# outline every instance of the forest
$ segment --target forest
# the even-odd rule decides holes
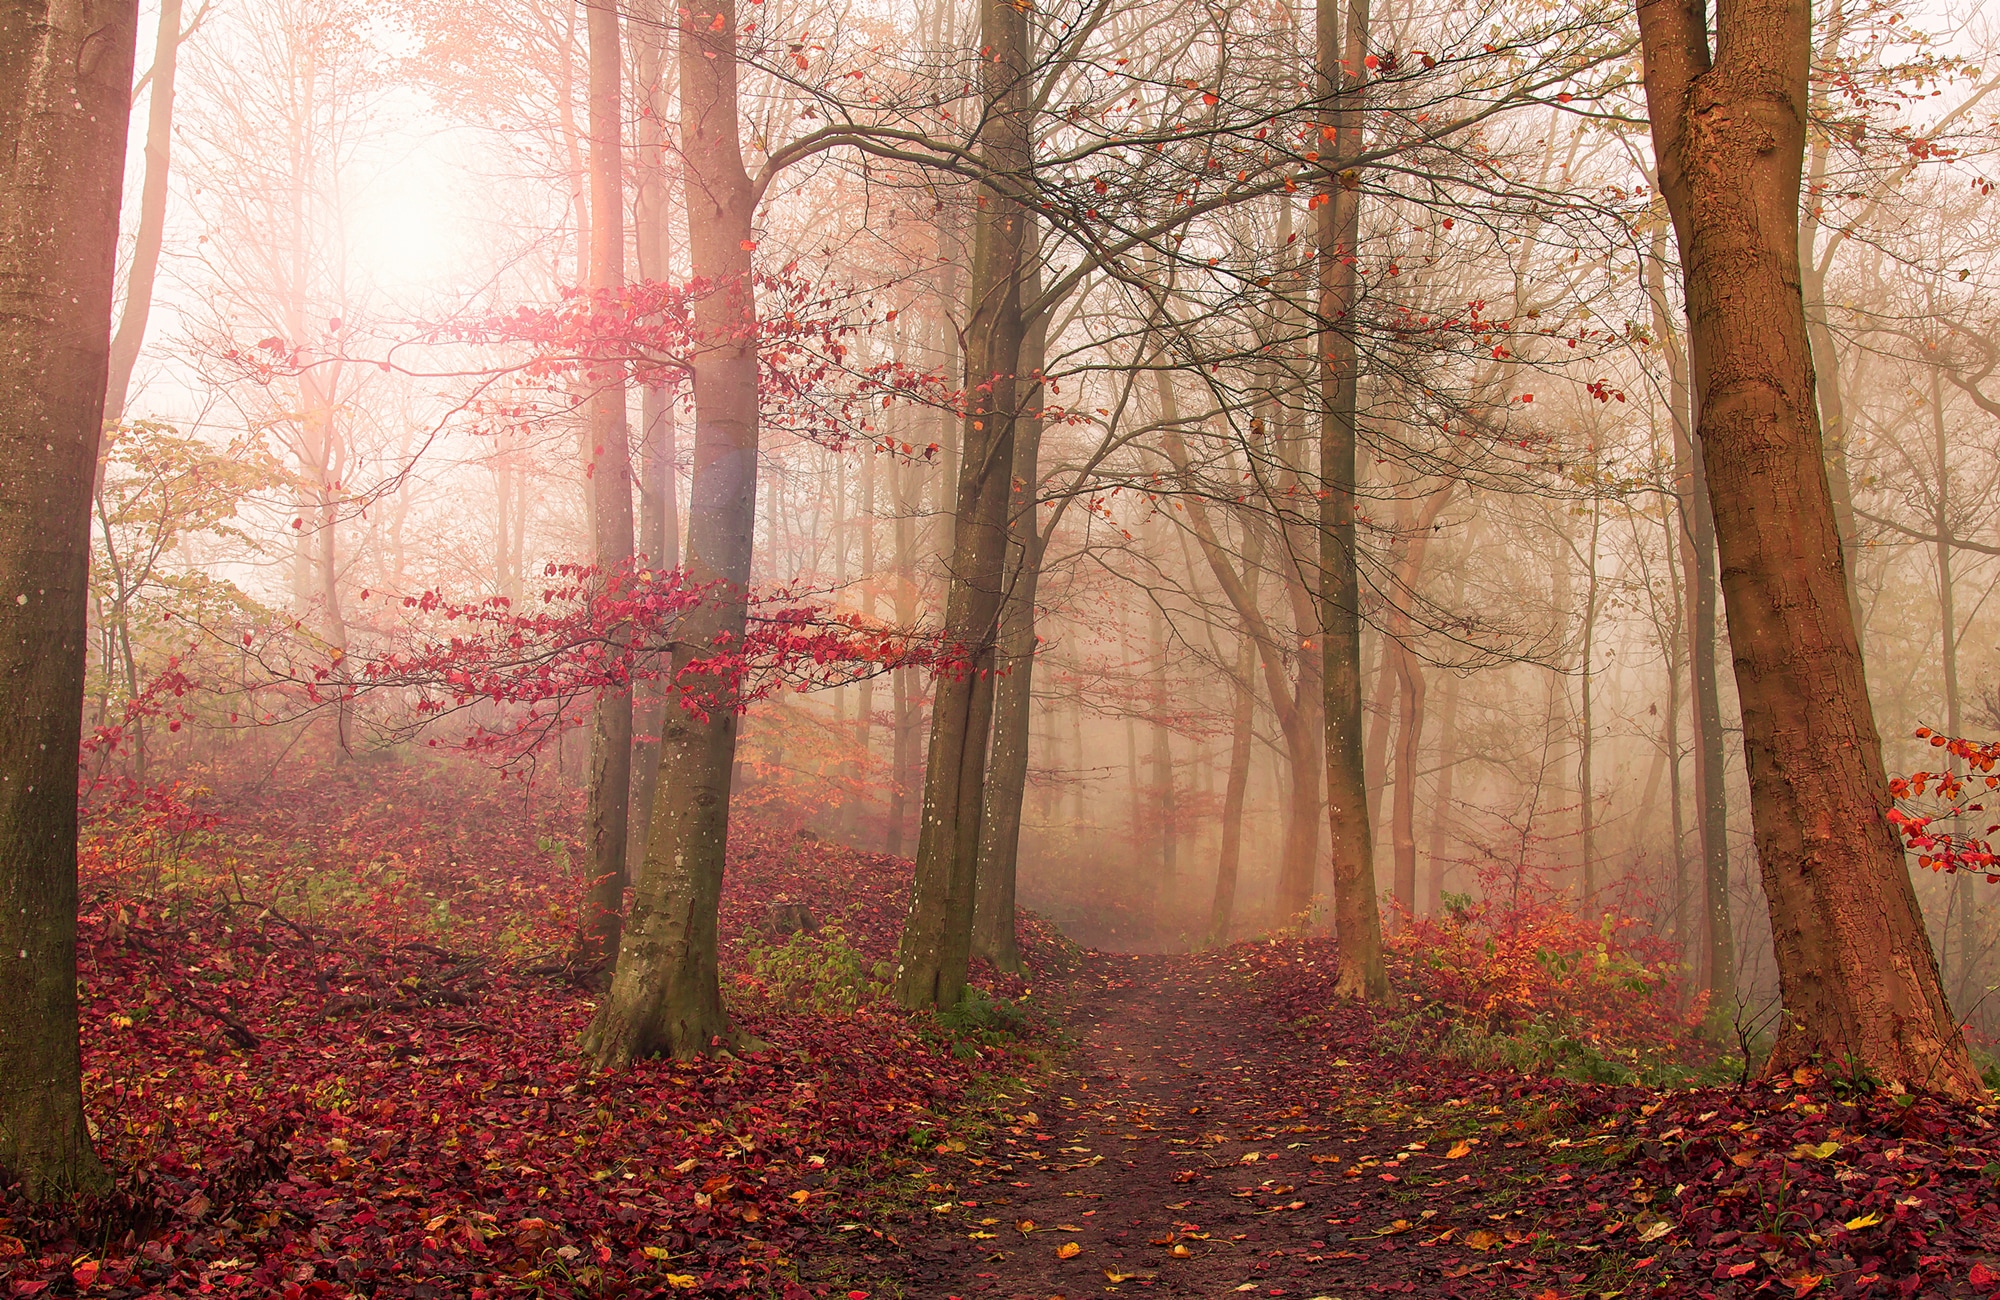
[[[656,0],[0,0],[0,1295],[395,1300],[711,1296],[805,1299],[2000,1297],[2000,605],[2000,11],[1943,0]]]

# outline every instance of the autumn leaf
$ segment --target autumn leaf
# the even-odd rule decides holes
[[[1193,1253],[1191,1249],[1183,1243],[1177,1243],[1170,1248],[1168,1253],[1174,1258],[1190,1258]]]
[[[670,1273],[665,1275],[665,1280],[668,1286],[677,1290],[695,1290],[700,1283],[695,1275]]]
[[[1489,1230],[1479,1229],[1467,1235],[1463,1240],[1465,1245],[1471,1248],[1482,1252],[1491,1250],[1500,1244],[1501,1240],[1499,1235]]]
[[[1445,1154],[1446,1159],[1459,1159],[1471,1153],[1472,1146],[1469,1141],[1462,1139],[1455,1142]]]
[[[1857,1231],[1880,1224],[1882,1220],[1880,1213],[1872,1210],[1846,1221],[1843,1226],[1850,1231]]]
[[[1057,1257],[1065,1260],[1074,1258],[1081,1253],[1082,1247],[1077,1242],[1066,1242],[1056,1249]]]

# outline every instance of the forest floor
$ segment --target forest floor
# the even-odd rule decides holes
[[[1634,1022],[1658,1013],[1628,964],[1555,961],[1548,930],[1442,936],[1458,948],[1397,949],[1392,1011],[1335,1000],[1330,942],[1285,936],[1166,957],[1080,952],[1034,916],[1021,922],[1031,980],[981,973],[967,1008],[935,1017],[895,1009],[883,983],[909,888],[909,864],[749,820],[734,829],[722,921],[727,1000],[765,1051],[592,1075],[574,1048],[596,997],[563,958],[574,924],[573,807],[545,806],[441,770],[383,771],[284,767],[96,818],[85,844],[79,954],[86,1110],[116,1189],[58,1213],[0,1196],[0,1297],[279,1296],[281,1300],[765,1296],[781,1300],[1073,1300],[1088,1295],[1334,1297],[1967,1296],[2000,1294],[2000,1137],[1991,1107],[1953,1107],[1811,1072],[1725,1087],[1589,1082],[1494,1063],[1493,1043],[1554,1043],[1603,1077]],[[1543,1015],[1496,1036],[1459,993],[1557,970],[1574,996],[1610,990],[1588,1042],[1546,1037]],[[824,924],[812,933],[773,934],[772,903],[805,903]]]
[[[906,1173],[900,1212],[826,1240],[820,1275],[841,1278],[850,1298],[1065,1300],[1100,1294],[1350,1300],[1367,1295],[1583,1297],[1656,1296],[1970,1296],[2000,1293],[1995,1240],[2000,1151],[1990,1115],[1832,1086],[1818,1075],[1725,1087],[1662,1089],[1529,1077],[1390,1048],[1381,1015],[1326,1001],[1333,952],[1325,943],[1276,941],[1171,957],[1089,953],[1053,1000],[1073,1041],[1065,1063],[961,1156],[930,1155]]]

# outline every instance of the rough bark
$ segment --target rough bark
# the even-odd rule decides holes
[[[962,996],[971,946],[980,823],[994,692],[993,672],[1003,594],[1023,323],[1021,295],[1030,217],[1020,205],[993,188],[982,188],[976,219],[965,358],[965,410],[945,616],[946,635],[965,659],[962,669],[940,673],[935,689],[912,900],[899,945],[895,984],[899,1001],[911,1008],[953,1006]],[[990,173],[1025,182],[1030,158],[1027,13],[1007,0],[982,0],[981,94],[987,107],[981,153]]]
[[[1898,837],[1885,819],[1890,800],[1851,613],[1822,449],[1800,282],[1797,234],[1811,22],[1805,0],[1731,0],[1716,15],[1717,50],[1710,55],[1705,7],[1687,0],[1644,0],[1639,7],[1648,107],[1661,181],[1682,253],[1693,377],[1743,723],[1753,826],[1771,922],[1785,1016],[1767,1068],[1777,1072],[1808,1061],[1896,1086],[1971,1099],[1985,1094],[1946,1002]]]
[[[677,34],[690,260],[694,276],[714,286],[695,306],[696,345],[692,358],[695,422],[685,570],[708,593],[684,621],[676,669],[742,644],[753,544],[758,433],[757,322],[751,267],[753,188],[742,161],[737,100],[737,15],[734,0],[683,9]],[[615,1068],[643,1055],[695,1055],[735,1043],[719,988],[717,930],[738,719],[727,679],[719,674],[690,673],[684,684],[689,704],[670,707],[662,727],[661,763],[646,856],[609,994],[585,1041],[599,1068]]]
[[[596,968],[616,957],[627,881],[626,857],[631,787],[633,700],[630,690],[606,690],[594,702],[584,853],[585,893],[579,927],[579,963]],[[589,289],[599,294],[623,287],[625,254],[622,144],[623,74],[618,8],[609,0],[588,6],[587,21],[591,205]],[[586,481],[591,496],[594,555],[601,582],[632,560],[634,545],[630,453],[623,365],[605,364],[587,368]]]
[[[1335,0],[1317,0],[1316,95],[1327,105],[1324,132],[1332,136],[1315,233],[1318,250],[1321,421],[1320,438],[1321,511],[1319,545],[1327,804],[1332,843],[1332,877],[1338,952],[1337,992],[1373,1002],[1387,998],[1389,987],[1382,956],[1362,741],[1361,619],[1356,528],[1358,352],[1352,323],[1359,296],[1355,260],[1359,231],[1360,183],[1351,165],[1361,151],[1361,109],[1369,18],[1368,0],[1348,0],[1344,25]]]
[[[111,309],[136,25],[134,0],[8,0],[0,5],[0,447],[9,470],[0,476],[0,679],[7,682],[7,707],[0,711],[0,966],[6,1006],[0,1017],[0,1183],[17,1180],[30,1200],[51,1200],[104,1186],[107,1180],[91,1146],[82,1104],[76,989],[76,784],[87,654],[86,605],[91,509],[107,380]]]

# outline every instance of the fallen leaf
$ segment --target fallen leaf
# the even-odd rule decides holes
[[[1875,1211],[1870,1211],[1861,1215],[1846,1221],[1843,1226],[1850,1231],[1857,1231],[1880,1224],[1882,1220],[1881,1215]]]
[[[1462,1139],[1453,1144],[1451,1148],[1444,1154],[1446,1159],[1459,1159],[1469,1154],[1472,1148],[1470,1142]]]
[[[1469,1234],[1463,1239],[1466,1246],[1484,1252],[1492,1249],[1501,1243],[1501,1239],[1499,1235],[1488,1230],[1480,1229]]]
[[[699,1285],[697,1277],[689,1274],[678,1274],[670,1273],[665,1275],[665,1280],[668,1286],[677,1290],[693,1290]]]
[[[1080,1244],[1073,1242],[1066,1242],[1059,1247],[1056,1252],[1059,1259],[1070,1259],[1079,1255],[1082,1250]]]
[[[1640,1243],[1649,1243],[1667,1235],[1673,1229],[1670,1221],[1662,1219],[1649,1224],[1638,1233],[1636,1239]]]

